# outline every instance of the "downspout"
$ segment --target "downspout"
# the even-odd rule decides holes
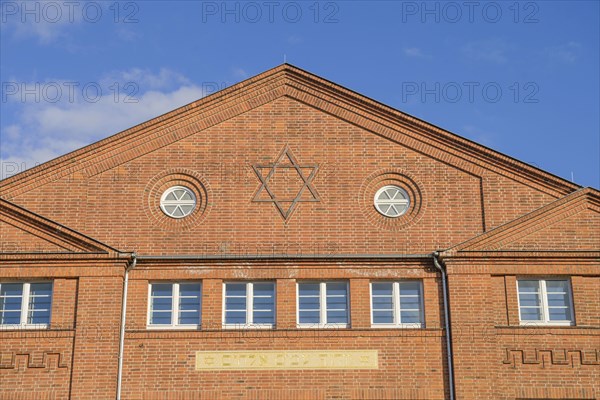
[[[435,251],[432,255],[434,266],[440,271],[442,279],[444,313],[444,319],[446,335],[447,361],[448,366],[449,384],[450,400],[455,400],[454,386],[454,382],[453,359],[450,329],[449,314],[449,308],[448,303],[449,301],[447,289],[447,275],[445,270],[440,263],[438,259],[439,253]]]
[[[126,268],[125,272],[124,281],[121,313],[120,336],[118,360],[118,366],[117,389],[116,399],[121,400],[122,377],[124,348],[127,302],[128,285],[129,271],[133,270],[137,263],[137,258],[136,253],[132,253],[131,256],[132,257],[131,262]]]

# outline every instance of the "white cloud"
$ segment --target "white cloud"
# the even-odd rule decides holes
[[[123,27],[119,27],[118,29],[117,27],[116,33],[119,39],[129,42],[133,42],[143,37],[143,35],[138,31]]]
[[[164,68],[155,74],[142,69],[132,69],[127,71],[115,72],[97,82],[103,95],[96,99],[95,93],[87,98],[83,95],[80,84],[71,100],[65,92],[58,102],[37,101],[32,97],[12,101],[20,108],[16,121],[9,125],[0,127],[2,174],[1,178],[7,178],[8,170],[18,165],[19,171],[36,165],[145,121],[198,99],[206,94],[203,88],[192,83],[182,75]],[[134,96],[127,96],[133,93],[125,88],[126,83],[136,84],[139,91]],[[51,82],[69,82],[68,80]]]
[[[287,38],[288,43],[294,45],[299,44],[303,42],[303,38],[301,36],[297,35],[292,35]]]
[[[462,46],[461,50],[464,55],[471,60],[491,62],[497,64],[503,64],[507,62],[509,58],[508,54],[513,50],[513,46],[510,45],[503,40],[495,38],[493,39],[470,42]]]
[[[571,64],[576,62],[580,55],[582,50],[582,45],[577,42],[568,42],[568,43],[552,47],[546,48],[545,52],[551,59],[559,61],[564,63]]]
[[[101,80],[102,84],[109,85],[119,82],[123,84],[134,82],[143,90],[164,89],[173,88],[182,85],[190,85],[190,80],[181,74],[166,68],[161,68],[158,73],[154,74],[148,69],[133,68],[126,71],[116,71],[109,74]]]
[[[78,25],[88,19],[92,22],[96,17],[97,9],[74,2],[60,2],[48,0],[26,2],[3,2],[2,7],[2,20],[1,29],[4,34],[11,33],[15,38],[20,39],[32,37],[38,39],[41,44],[48,44],[66,37],[66,31],[71,27]],[[100,7],[100,3],[94,3],[94,7]]]
[[[421,49],[414,47],[410,47],[408,48],[404,48],[403,51],[404,55],[408,57],[415,58],[431,58],[431,56],[424,54]]]
[[[245,70],[239,67],[235,67],[237,68],[233,68],[232,73],[233,76],[238,79],[243,80],[249,77],[248,73]]]
[[[488,147],[494,147],[496,143],[496,134],[489,132],[484,131],[477,127],[470,125],[466,125],[462,127],[462,131],[465,136],[466,137],[478,143]]]
[[[140,7],[134,2],[122,3],[116,2],[35,0],[37,1],[2,1],[0,32],[17,40],[33,38],[43,45],[55,44],[64,47],[70,51],[82,50],[73,43],[75,29],[85,26],[89,27],[99,24],[113,24],[115,34],[119,39],[131,42],[140,38],[141,34],[131,28],[131,24],[137,22],[137,15]]]

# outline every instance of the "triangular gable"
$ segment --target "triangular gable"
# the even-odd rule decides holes
[[[21,194],[69,175],[88,177],[96,175],[169,144],[177,141],[284,96],[289,97],[386,138],[454,166],[481,176],[488,170],[525,183],[557,198],[576,190],[579,186],[539,169],[519,161],[447,131],[288,64],[284,64],[247,80],[117,134],[16,175],[0,181],[0,197],[10,200]]]
[[[31,212],[8,201],[0,199],[0,254],[50,253],[105,254],[115,254],[119,251],[64,226]]]
[[[600,192],[592,188],[584,188],[499,227],[489,231],[443,252],[443,255],[449,256],[461,253],[468,253],[498,251],[535,251],[539,252],[550,251],[589,251],[596,252],[600,251]]]

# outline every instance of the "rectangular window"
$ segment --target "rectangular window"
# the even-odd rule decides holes
[[[154,328],[182,328],[189,329],[198,328],[201,324],[201,284],[198,282],[182,282],[176,283],[160,282],[150,283],[149,290],[149,313],[148,326]]]
[[[47,328],[50,323],[52,296],[52,282],[2,282],[0,285],[0,327],[5,328]]]
[[[423,298],[421,281],[413,280],[409,281],[385,282],[371,282],[371,297],[372,325],[375,327],[396,327],[419,328],[424,327]]]
[[[304,282],[298,284],[298,326],[303,327],[349,327],[349,321],[348,282]]]
[[[520,320],[522,325],[533,325],[537,324],[558,325],[571,325],[574,323],[570,281],[563,279],[519,279],[517,282]]]
[[[223,326],[231,328],[272,328],[275,324],[275,282],[229,282],[224,284],[224,307]]]

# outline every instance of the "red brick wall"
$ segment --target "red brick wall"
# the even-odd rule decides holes
[[[9,224],[3,221],[0,221],[0,252],[55,252],[64,250],[59,246],[46,240],[40,238],[33,234],[23,230],[23,229]]]
[[[20,331],[0,332],[0,399],[25,399],[29,400],[46,399],[64,399],[69,397],[73,341],[73,331]]]
[[[57,278],[53,280],[53,293],[51,317],[51,329],[75,329],[75,316],[77,304],[77,300],[78,290],[77,292],[78,279],[74,278]]]
[[[19,204],[122,250],[136,250],[139,254],[302,253],[424,253],[449,247],[481,233],[485,227],[489,229],[548,203],[553,197],[535,188],[465,164],[455,168],[443,152],[400,145],[357,126],[285,97],[281,97],[271,102],[164,147],[157,148],[106,172],[86,177],[91,171],[79,172],[16,196],[13,200]],[[251,165],[273,163],[287,144],[301,165],[320,165],[313,183],[322,201],[300,203],[286,224],[272,204],[251,201],[261,185]],[[177,220],[164,225],[151,215],[160,211],[148,208],[148,193],[152,180],[169,169],[192,175],[207,186],[208,201],[203,216],[192,226]],[[383,174],[394,172],[412,180],[420,195],[418,216],[405,226],[402,218],[388,226],[390,221],[374,212],[371,200],[377,187],[369,186]],[[189,130],[192,122],[186,120],[187,128],[182,126],[174,131]]]
[[[52,308],[50,329],[34,330],[0,330],[0,399],[50,399],[81,398],[88,399],[113,398],[116,391],[116,367],[122,286],[123,263],[113,264],[88,260],[81,262],[67,260],[74,256],[55,256],[53,261],[31,262],[0,262],[0,280],[53,280]],[[55,259],[62,258],[62,262]]]
[[[485,172],[482,184],[483,190],[484,216],[486,223],[486,231],[511,221],[542,206],[548,204],[557,198],[540,191],[525,182],[515,180],[490,172]]]
[[[73,366],[72,389],[77,397],[90,398],[114,397],[116,393],[116,383],[118,356],[119,331],[121,311],[121,298],[123,282],[122,277],[84,277],[79,279],[76,340],[74,345],[75,355]]]
[[[596,250],[600,249],[600,212],[590,210],[584,204],[577,209],[573,210],[574,214],[570,215],[566,218],[560,215],[553,220],[546,221],[529,234],[502,247],[504,249],[539,249],[543,250],[547,249],[568,251],[569,250]]]
[[[593,277],[587,276],[578,276],[576,275],[571,277],[571,282],[573,286],[573,298],[575,311],[576,315],[575,316],[578,324],[586,326],[600,326],[600,278],[597,276]]]
[[[582,260],[574,259],[562,262],[533,260],[502,263],[503,275],[492,275],[500,261],[449,261],[449,282],[456,389],[458,398],[473,399],[512,399],[519,398],[572,399],[596,399],[600,394],[600,326],[598,318],[600,294],[600,263],[580,265]],[[540,277],[560,276],[571,279],[575,313],[575,326],[563,327],[520,327],[516,283],[519,276]],[[586,272],[592,275],[580,276],[576,274]]]
[[[229,397],[297,399],[330,398],[417,398],[440,399],[447,395],[445,340],[442,329],[440,285],[435,273],[427,265],[431,262],[346,262],[342,267],[332,262],[264,263],[246,263],[231,261],[222,263],[192,262],[171,264],[141,263],[131,274],[124,370],[123,397],[128,399],[167,398],[216,398]],[[515,263],[500,267],[493,263],[448,261],[452,316],[457,396],[462,399],[563,398],[584,399],[599,397],[600,302],[596,301],[600,288],[599,265],[574,259],[566,261]],[[51,267],[26,266],[20,270],[23,277],[54,278],[53,330],[0,332],[0,398],[61,399],[70,395],[81,399],[113,398],[116,387],[116,371],[122,268],[69,266],[65,264]],[[195,352],[203,350],[264,350],[375,349],[379,351],[379,370],[307,371],[195,371]],[[519,327],[516,276],[548,276],[548,271],[571,277],[577,326],[526,328]],[[148,282],[157,280],[201,280],[203,284],[203,329],[199,331],[152,331],[146,329],[148,292]],[[277,281],[277,330],[221,330],[222,282],[226,280],[257,280],[269,278]],[[351,329],[317,330],[299,330],[295,328],[296,282],[306,279],[342,279],[350,281]],[[381,279],[423,279],[426,329],[370,329],[369,282]],[[1,268],[0,279],[15,276],[16,268]],[[68,276],[75,272],[82,276],[78,279]]]
[[[433,271],[425,271],[423,263],[393,263],[365,264],[347,263],[342,269],[327,261],[319,264],[303,263],[282,266],[257,263],[246,265],[233,262],[229,265],[202,264],[170,266],[165,265],[141,266],[131,273],[123,391],[125,396],[132,399],[161,398],[168,391],[173,398],[217,398],[236,397],[274,399],[357,398],[419,398],[442,399],[447,388],[444,337],[441,329],[439,284]],[[331,371],[307,370],[245,371],[195,371],[195,352],[204,350],[334,350],[379,350],[379,366],[378,370],[353,370]],[[202,331],[146,331],[149,280],[194,280],[203,279]],[[383,279],[423,279],[426,329],[370,329],[370,281]],[[297,330],[296,325],[296,282],[309,279],[342,279],[350,282],[351,329],[319,329]],[[275,278],[277,303],[276,330],[222,330],[222,281],[251,281]]]
[[[51,330],[8,331],[0,331],[0,399],[28,399],[32,400],[43,399],[63,399],[69,397],[73,355],[74,331],[74,308],[75,304],[77,279],[54,279],[53,284],[53,299],[51,319]],[[0,267],[0,280],[7,279]],[[32,278],[40,279],[45,277],[33,275]]]

